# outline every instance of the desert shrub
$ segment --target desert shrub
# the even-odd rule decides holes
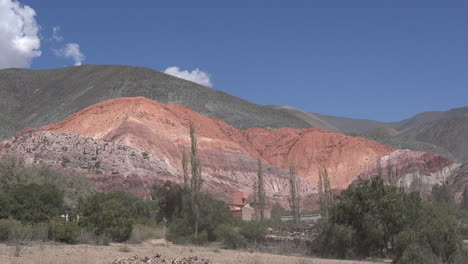
[[[436,256],[428,249],[424,247],[422,247],[416,244],[414,244],[407,247],[400,259],[395,263],[398,264],[437,264],[441,263],[437,256]]]
[[[70,244],[76,243],[78,241],[78,237],[80,232],[80,229],[77,222],[73,222],[67,221],[61,217],[55,217],[49,221],[49,237],[53,240]]]
[[[258,242],[264,240],[267,232],[267,227],[264,222],[248,221],[242,221],[240,225],[240,229],[239,233],[244,237],[250,242]]]
[[[11,230],[21,224],[20,222],[12,219],[0,219],[0,241],[6,241],[10,238],[10,234]]]
[[[49,224],[44,222],[42,223],[37,223],[33,225],[32,226],[32,240],[46,241],[49,237]]]
[[[189,241],[191,244],[200,245],[206,244],[209,240],[208,239],[208,232],[205,230],[201,232],[197,234],[198,235],[193,234],[190,236]]]
[[[14,256],[19,257],[23,251],[24,249],[25,242],[31,238],[32,233],[32,229],[30,225],[28,224],[23,224],[19,222],[14,222],[11,226],[9,234],[9,241],[13,244],[14,248]]]
[[[217,239],[217,240],[222,241],[224,245],[228,248],[232,249],[236,249],[245,247],[247,245],[247,241],[244,236],[239,233],[239,228],[229,225],[221,224],[216,228],[215,232]]]
[[[11,204],[9,206],[10,216],[21,221],[34,223],[47,222],[51,217],[58,216],[63,212],[63,193],[54,186],[47,184],[37,185],[39,184],[30,184],[26,185],[17,185],[5,194],[9,195]]]
[[[9,194],[0,191],[0,219],[2,219],[9,218],[11,215],[11,205],[13,204],[13,200]]]
[[[324,257],[347,258],[352,258],[356,255],[353,250],[354,246],[352,244],[354,243],[353,239],[353,235],[354,231],[351,227],[345,225],[335,224],[327,219],[323,219],[316,227],[319,231],[317,236],[314,241],[311,245],[311,251],[315,253],[320,251],[320,255]]]
[[[79,225],[92,231],[96,236],[105,235],[110,237],[114,241],[121,242],[128,239],[132,230],[133,220],[131,216],[131,210],[125,206],[123,202],[108,194],[98,193],[91,196],[78,207],[78,214],[80,217]]]
[[[182,244],[189,243],[190,241],[190,237],[193,233],[194,235],[193,224],[186,218],[183,217],[175,219],[173,221],[168,224],[168,229],[166,234],[166,238],[167,240],[177,244]]]
[[[131,251],[130,247],[126,244],[122,244],[118,246],[118,251],[121,252],[131,252]]]
[[[165,236],[165,232],[164,227],[158,226],[151,226],[139,224],[137,224],[133,226],[133,227],[129,240],[130,243],[140,243],[149,239],[157,239],[164,238]]]

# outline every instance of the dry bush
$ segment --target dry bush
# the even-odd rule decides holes
[[[131,251],[130,247],[126,244],[122,244],[118,246],[118,251],[121,252],[131,252]]]
[[[44,241],[48,240],[49,231],[49,227],[47,223],[38,223],[33,226],[32,229],[31,239],[33,240]]]
[[[31,239],[32,230],[31,226],[18,223],[19,224],[12,225],[10,231],[9,235],[9,239],[12,243],[14,247],[14,251],[13,253],[15,257],[19,257],[23,251],[24,250],[24,246],[27,240]]]
[[[154,227],[138,224],[133,227],[129,240],[129,243],[137,244],[150,239],[160,239],[165,237],[165,228],[163,227]]]

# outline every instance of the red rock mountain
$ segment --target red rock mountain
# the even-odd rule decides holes
[[[333,188],[345,188],[354,180],[359,173],[365,170],[378,158],[393,151],[392,147],[362,138],[352,137],[315,128],[303,129],[282,128],[277,130],[257,129],[238,130],[230,126],[220,119],[204,116],[188,108],[172,103],[163,104],[141,97],[121,98],[108,101],[87,108],[58,123],[52,124],[41,128],[47,130],[77,134],[99,140],[103,140],[138,148],[168,161],[168,164],[176,169],[180,169],[181,153],[182,147],[188,147],[190,143],[188,128],[191,119],[196,124],[199,145],[203,152],[228,153],[234,155],[242,153],[253,158],[261,157],[264,161],[276,167],[287,169],[291,161],[295,163],[300,175],[315,184],[318,180],[318,168],[328,168]],[[204,163],[217,167],[222,167],[229,164],[210,156],[216,160],[207,159]]]
[[[192,120],[196,125],[200,154],[203,161],[203,174],[206,180],[205,189],[219,198],[228,201],[231,192],[239,190],[250,192],[256,175],[256,159],[260,158],[265,164],[267,183],[266,189],[269,197],[274,197],[286,204],[288,191],[288,169],[290,163],[295,163],[299,174],[304,180],[302,190],[303,194],[316,194],[315,184],[318,180],[318,170],[327,167],[331,180],[332,188],[344,189],[360,174],[367,170],[377,159],[394,151],[391,147],[359,137],[352,137],[315,128],[305,129],[282,128],[277,130],[257,129],[238,130],[219,119],[202,115],[186,107],[172,103],[161,104],[143,97],[115,99],[96,104],[70,116],[64,120],[41,128],[41,130],[22,133],[3,143],[3,154],[21,155],[31,162],[78,169],[89,174],[99,183],[103,190],[114,189],[125,189],[141,196],[148,196],[153,181],[169,179],[180,182],[182,178],[180,174],[182,151],[190,147],[189,124]]]

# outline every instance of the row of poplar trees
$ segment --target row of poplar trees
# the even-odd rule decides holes
[[[191,197],[192,206],[195,218],[195,235],[198,235],[198,229],[200,214],[200,199],[201,187],[203,183],[202,175],[202,164],[197,152],[197,140],[195,132],[195,125],[191,120],[190,125],[190,131],[191,147],[190,158],[183,150],[182,162],[184,182],[184,189],[190,193]],[[300,192],[300,182],[294,163],[291,163],[289,167],[290,176],[289,178],[290,192],[289,203],[294,223],[300,224],[300,205],[301,201]],[[266,194],[265,189],[265,183],[262,162],[258,159],[257,181],[254,184],[254,195],[255,213],[256,219],[263,221],[265,218]],[[329,209],[333,201],[329,177],[326,168],[319,173],[319,201],[322,216],[329,217]],[[191,166],[189,172],[189,161]]]
[[[300,203],[301,205],[300,188],[300,182],[294,163],[291,163],[289,167],[289,180],[290,192],[289,203],[293,220],[296,224],[300,223],[301,212]],[[255,209],[255,218],[263,222],[265,215],[264,216],[266,202],[265,185],[262,163],[260,159],[258,159],[258,166],[257,179],[254,183],[253,189]],[[321,216],[328,217],[330,213],[329,211],[333,201],[333,194],[332,194],[330,181],[327,170],[325,168],[319,172],[319,178],[318,191]]]

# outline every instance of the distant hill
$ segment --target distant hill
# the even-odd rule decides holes
[[[343,133],[362,136],[391,146],[397,149],[409,149],[419,151],[434,152],[442,155],[448,158],[460,161],[468,161],[468,107],[457,108],[446,111],[440,111],[424,112],[416,115],[408,119],[396,122],[382,122],[371,120],[329,116],[308,112],[288,106],[269,106],[273,109],[280,110],[303,120],[313,127],[321,128]]]
[[[221,118],[234,127],[243,129],[253,127],[275,128],[284,127],[302,128],[311,127],[306,122],[287,113],[252,103],[217,90],[212,89],[147,68],[116,65],[84,65],[80,66],[46,70],[6,69],[0,71],[0,139],[5,139],[13,135],[15,131],[27,127],[38,127],[61,120],[70,115],[96,103],[115,98],[124,97],[144,96],[162,103],[173,102],[189,107],[202,114]]]
[[[426,123],[420,125],[404,131],[400,137],[413,139],[417,141],[428,142],[447,150],[456,158],[460,160],[467,161],[468,159],[468,115],[462,116],[441,119]]]

